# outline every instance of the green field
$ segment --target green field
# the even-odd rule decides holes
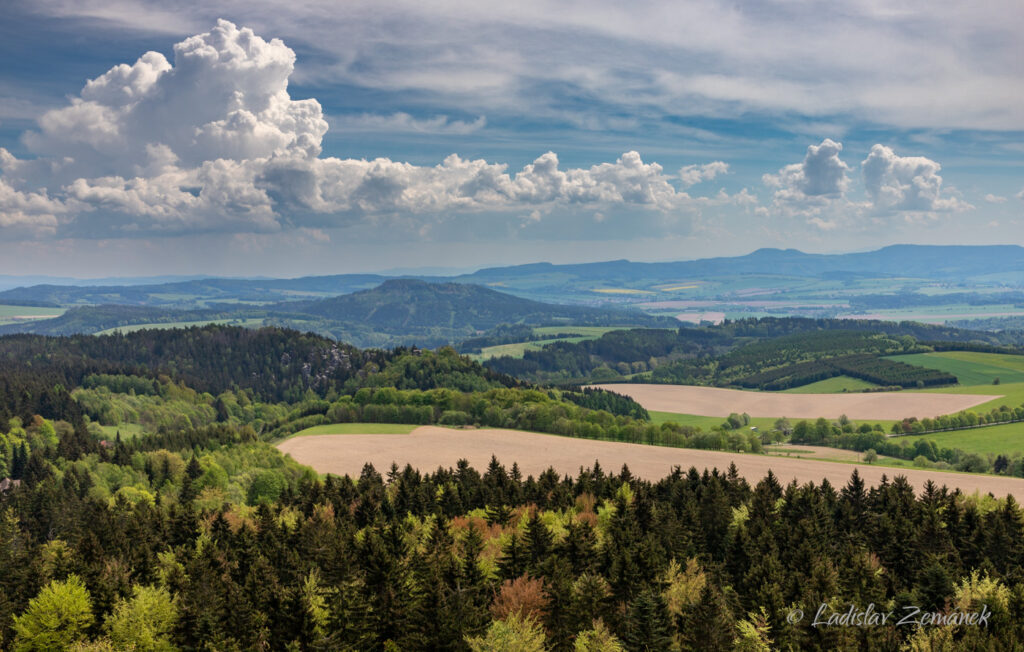
[[[510,356],[516,358],[521,358],[526,351],[535,350],[539,350],[544,346],[556,342],[576,343],[582,341],[593,338],[580,336],[581,337],[570,337],[558,339],[549,339],[527,342],[523,342],[499,345],[483,348],[480,354],[471,355],[472,358],[480,361],[489,359],[495,357]]]
[[[677,423],[683,425],[702,428],[702,430],[709,431],[712,427],[719,426],[726,422],[726,417],[706,416],[654,411],[649,411],[651,422],[657,425],[667,422]],[[768,417],[752,417],[749,425],[763,429],[771,429],[777,419]]]
[[[258,318],[242,320],[227,319],[196,321],[163,322],[157,323],[136,324],[114,327],[97,332],[96,335],[105,335],[112,334],[116,332],[125,333],[129,333],[146,329],[164,329],[198,327],[213,324],[227,324],[248,327],[254,327],[262,325],[263,319]]]
[[[861,390],[877,387],[875,384],[858,379],[846,376],[839,376],[827,379],[806,385],[785,390],[784,393],[812,394],[852,392],[857,392]]]
[[[975,386],[984,385],[993,390],[1000,389],[991,386],[997,377],[1001,384],[1024,383],[1024,356],[960,351],[890,356],[888,359],[948,372],[958,377],[961,386]]]
[[[57,317],[61,315],[65,312],[65,308],[38,307],[0,304],[0,324],[30,321],[30,319],[41,319]]]
[[[983,454],[1003,454],[1024,453],[1024,423],[1013,423],[954,431],[913,436],[901,437],[898,441],[930,440],[941,448],[958,448],[967,452]]]
[[[402,424],[362,423],[341,423],[316,426],[305,429],[296,433],[290,437],[317,435],[364,434],[409,434],[420,425]]]
[[[578,326],[547,326],[533,328],[533,334],[541,336],[548,335],[552,337],[540,340],[497,345],[483,348],[480,354],[470,354],[471,358],[478,361],[486,360],[494,357],[509,356],[520,359],[526,351],[540,350],[545,345],[557,342],[577,343],[586,340],[595,339],[610,331],[621,330],[628,327],[600,327]],[[554,337],[560,335],[569,335],[569,337]]]
[[[580,336],[587,338],[596,338],[601,336],[608,332],[633,328],[628,326],[609,327],[569,326],[547,326],[545,327],[534,327],[533,332],[537,335],[554,335],[570,334]]]
[[[123,423],[115,426],[105,426],[101,425],[100,427],[106,437],[111,441],[115,440],[118,433],[120,433],[123,440],[131,439],[144,433],[142,424],[132,423]]]

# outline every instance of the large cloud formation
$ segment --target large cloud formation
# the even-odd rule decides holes
[[[836,228],[841,220],[855,219],[866,214],[877,216],[903,214],[927,214],[970,209],[971,205],[943,190],[939,163],[924,157],[900,157],[888,146],[875,144],[861,165],[864,189],[869,202],[853,202],[846,196],[850,185],[849,166],[840,159],[843,144],[826,138],[821,144],[809,146],[804,161],[785,166],[775,174],[765,174],[762,181],[774,190],[773,208],[782,214],[807,216],[812,224],[824,229]]]
[[[865,187],[876,211],[882,212],[903,211],[936,212],[967,209],[971,206],[956,197],[942,195],[942,178],[938,173],[941,169],[939,163],[925,157],[900,157],[890,148],[876,143],[862,164]]]
[[[785,166],[775,174],[764,174],[763,179],[765,184],[776,189],[774,196],[776,205],[791,210],[800,210],[823,206],[831,199],[842,196],[847,190],[850,181],[847,175],[849,168],[838,156],[842,150],[842,144],[827,138],[818,145],[810,145],[803,161]]]
[[[67,106],[44,114],[23,141],[37,158],[19,160],[0,148],[0,201],[1,229],[79,237],[135,236],[213,231],[270,233],[291,228],[344,226],[369,216],[443,213],[449,211],[516,211],[523,207],[559,204],[643,207],[662,212],[700,203],[675,186],[659,164],[644,162],[637,152],[626,152],[617,161],[578,169],[561,169],[557,155],[550,151],[512,175],[505,165],[451,156],[432,168],[382,159],[362,160],[321,157],[321,143],[328,126],[316,99],[294,100],[287,92],[296,54],[278,39],[266,41],[249,30],[220,19],[214,29],[175,44],[173,64],[157,52],[147,52],[132,65],[119,65],[89,83]],[[683,171],[681,188],[723,172],[728,167],[719,162]]]

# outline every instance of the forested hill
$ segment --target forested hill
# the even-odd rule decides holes
[[[161,283],[126,285],[65,285],[45,284],[14,288],[0,293],[0,303],[10,304],[21,301],[32,301],[50,305],[91,305],[104,304],[179,307],[219,301],[252,301],[271,302],[285,299],[298,293],[306,295],[335,295],[372,287],[388,277],[372,274],[347,274],[289,279],[248,279],[204,278]]]
[[[578,342],[553,342],[538,350],[526,350],[521,357],[503,356],[490,359],[485,364],[492,369],[536,382],[559,382],[635,380],[687,384],[736,385],[766,389],[783,389],[845,373],[856,377],[868,358],[942,348],[957,348],[986,351],[1017,352],[1024,343],[1021,331],[983,332],[909,322],[788,318],[761,318],[727,322],[714,326],[673,330],[636,329],[607,332],[600,338]],[[915,376],[906,369],[892,369],[883,376],[892,382],[882,382],[881,376],[870,374],[872,381],[884,385],[916,384],[919,379],[926,385],[955,383],[955,377],[940,375]],[[762,372],[835,357],[835,363],[809,368],[798,367],[780,377],[762,378]],[[851,359],[847,356],[869,356]]]
[[[143,324],[160,324],[183,323],[195,321],[229,320],[243,318],[244,314],[238,309],[225,311],[209,309],[187,310],[176,310],[145,306],[105,304],[94,306],[83,306],[70,308],[60,316],[54,318],[0,325],[0,335],[22,333],[57,336],[80,334],[91,334],[114,328]]]
[[[156,377],[163,375],[202,392],[218,393],[234,389],[250,390],[257,397],[270,401],[298,401],[308,394],[324,397],[358,386],[369,376],[383,377],[389,385],[404,389],[430,389],[439,385],[464,391],[514,385],[516,381],[485,369],[448,349],[434,354],[413,349],[363,350],[309,333],[279,328],[248,329],[239,327],[210,325],[200,328],[140,331],[124,335],[49,337],[33,335],[0,336],[0,379],[44,374],[51,385],[59,384],[67,388],[78,386],[90,374],[120,374]],[[394,369],[387,365],[398,358],[405,361]]]
[[[500,324],[525,323],[535,325],[552,325],[562,323],[599,326],[624,325],[672,326],[678,323],[674,319],[651,316],[640,312],[551,304],[525,299],[476,285],[452,283],[431,283],[410,279],[388,280],[376,288],[316,301],[279,304],[276,308],[287,312],[313,315],[330,320],[363,325],[387,332],[404,333],[437,330],[474,332],[488,330]]]
[[[53,335],[89,334],[118,327],[146,325],[157,327],[167,324],[187,325],[191,322],[233,322],[251,326],[276,325],[313,332],[362,347],[418,346],[431,348],[462,340],[501,324],[603,326],[646,326],[670,328],[679,324],[674,319],[633,311],[552,304],[529,300],[475,285],[450,283],[435,284],[417,280],[400,279],[387,281],[375,288],[321,300],[291,301],[259,306],[254,305],[219,303],[210,308],[181,310],[148,306],[108,305],[73,307],[59,317],[0,326],[0,333],[31,333]]]

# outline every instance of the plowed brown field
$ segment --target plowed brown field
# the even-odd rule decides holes
[[[725,469],[733,462],[748,482],[757,483],[771,469],[784,484],[792,480],[820,483],[826,477],[835,487],[845,485],[855,467],[869,485],[879,484],[882,475],[904,475],[918,491],[929,478],[941,486],[957,487],[968,493],[979,491],[1001,497],[1010,494],[1024,501],[1024,479],[912,469],[908,470],[772,456],[662,447],[580,439],[498,429],[463,430],[424,426],[407,435],[320,435],[296,437],[277,445],[281,451],[321,472],[357,477],[366,462],[372,463],[379,472],[385,473],[393,462],[404,468],[407,463],[425,472],[452,467],[463,458],[482,473],[493,455],[509,468],[516,461],[523,473],[536,475],[551,467],[561,474],[575,475],[582,467],[591,467],[596,459],[605,470],[617,472],[625,462],[635,475],[654,481],[669,474],[674,466]]]
[[[848,393],[830,394],[793,394],[747,391],[707,387],[655,384],[607,384],[594,386],[631,397],[648,410],[698,415],[725,417],[732,413],[746,413],[755,417],[783,417],[800,419],[837,418],[844,414],[851,419],[862,421],[879,420],[897,420],[912,416],[922,418],[954,413],[1002,397],[993,395],[899,392]]]

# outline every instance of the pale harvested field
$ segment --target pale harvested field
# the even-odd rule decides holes
[[[746,413],[755,417],[782,417],[802,419],[836,418],[844,414],[851,419],[860,421],[881,420],[897,420],[912,416],[923,418],[958,412],[1002,396],[912,392],[887,392],[832,394],[792,394],[746,391],[707,387],[649,384],[606,384],[594,386],[631,397],[648,410],[708,416],[727,416],[732,413]]]
[[[358,477],[365,463],[370,461],[380,473],[386,473],[393,462],[403,468],[407,463],[424,472],[432,472],[439,467],[450,468],[463,458],[479,471],[484,471],[493,455],[508,468],[516,461],[523,473],[535,476],[550,467],[560,474],[574,475],[583,467],[591,467],[596,459],[606,471],[618,472],[625,462],[633,474],[649,480],[657,480],[671,473],[673,466],[707,468],[726,469],[734,461],[740,474],[754,484],[772,470],[784,484],[792,480],[820,483],[824,479],[838,487],[846,484],[855,467],[869,485],[879,484],[882,475],[904,475],[918,491],[929,478],[941,486],[958,487],[967,493],[991,493],[1000,497],[1010,494],[1024,501],[1024,479],[912,469],[907,470],[804,459],[675,448],[590,440],[497,429],[463,430],[424,425],[407,435],[322,435],[295,437],[277,445],[281,451],[321,472]]]

